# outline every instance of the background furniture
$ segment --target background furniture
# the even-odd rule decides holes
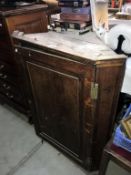
[[[98,169],[103,148],[108,140],[112,130],[118,98],[124,74],[125,62],[124,56],[118,55],[106,46],[91,32],[83,36],[74,35],[67,32],[60,34],[53,32],[47,32],[49,33],[22,35],[16,34],[12,35],[17,44],[15,47],[15,56],[23,66],[23,71],[25,74],[25,82],[27,82],[27,89],[33,114],[36,132],[42,139],[46,139],[76,160],[81,164],[90,170],[94,169]]]
[[[121,148],[114,145],[113,144],[111,139],[106,146],[103,152],[102,161],[101,159],[101,164],[100,168],[99,175],[105,175],[106,173],[107,167],[110,160],[114,161],[117,164],[122,167],[126,170],[131,173],[131,153]]]
[[[17,30],[22,31],[26,33],[41,32],[47,32],[47,17],[45,11],[47,7],[46,5],[32,5],[34,6],[30,6],[21,8],[2,8],[1,6],[0,13],[0,99],[1,103],[7,103],[16,109],[28,115],[30,115],[30,111],[27,97],[25,94],[25,90],[23,78],[23,74],[20,70],[20,65],[18,61],[17,63],[17,57],[16,59],[14,58],[13,47],[13,43],[11,37],[11,33],[15,30]]]

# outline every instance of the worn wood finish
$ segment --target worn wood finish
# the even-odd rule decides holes
[[[31,63],[27,63],[28,70],[30,74],[30,78],[32,82],[32,86],[33,94],[37,103],[37,112],[39,115],[39,124],[41,131],[56,140],[61,144],[68,148],[69,149],[73,152],[78,155],[80,150],[79,151],[80,141],[80,131],[79,133],[80,125],[79,110],[80,102],[79,89],[81,88],[81,84],[78,77],[68,74],[70,73],[65,73],[55,69],[54,70],[43,66],[39,66]],[[78,145],[75,148],[74,145]],[[55,93],[58,91],[60,93]]]
[[[125,150],[121,149],[123,148],[117,147],[117,149],[115,145],[115,150],[111,147],[113,146],[112,140],[110,140],[106,146],[103,151],[101,162],[99,173],[99,175],[105,175],[106,173],[106,172],[108,165],[109,161],[113,161],[114,162],[121,167],[130,173],[131,173],[131,164],[130,160],[129,160],[123,156],[118,153],[118,152],[122,152]],[[126,154],[129,155],[128,157],[130,156],[129,154],[131,153],[127,151],[126,150]],[[118,151],[115,151],[117,150],[118,148]],[[125,154],[124,152],[123,155]]]
[[[95,132],[96,142],[94,155],[94,159],[98,162],[101,155],[103,148],[102,144],[103,145],[105,144],[105,140],[111,135],[112,128],[114,123],[111,122],[113,122],[115,122],[111,119],[115,117],[115,113],[114,113],[117,108],[117,102],[119,94],[118,88],[119,89],[120,89],[122,80],[123,79],[124,71],[122,68],[121,61],[109,61],[105,63],[105,60],[97,65],[96,76],[96,83],[97,81],[100,87],[99,92],[99,101],[97,102],[97,106],[96,113],[100,113],[100,114],[96,120],[96,125],[101,127],[96,128],[97,132],[96,134]],[[107,120],[110,121],[110,122],[107,122]],[[111,130],[110,131],[110,132],[107,131]],[[112,77],[114,76],[115,78]],[[98,156],[95,155],[97,154]],[[104,131],[104,135],[103,133]]]
[[[46,36],[50,34],[42,34],[45,36],[45,40],[40,45],[39,41],[30,40],[26,35],[22,37],[14,36],[15,40],[17,41],[16,52],[15,52],[17,59],[19,59],[23,65],[23,69],[26,76],[25,81],[27,82],[27,86],[29,97],[32,102],[32,112],[34,113],[34,117],[36,132],[39,136],[49,141],[74,158],[89,170],[98,169],[103,148],[108,140],[112,130],[119,93],[124,73],[125,59],[121,56],[111,53],[104,58],[85,57],[85,54],[80,56],[78,52],[73,52],[70,47],[67,51],[67,39],[69,44],[70,39],[65,36],[65,43],[63,43],[55,49],[53,45],[54,38],[50,38],[49,46],[46,46]],[[72,46],[78,42],[78,46],[83,46],[83,41],[74,39],[72,42]],[[98,84],[98,96],[93,95],[93,87]],[[52,46],[50,44],[52,40]],[[64,45],[66,49],[64,51]],[[87,51],[88,47],[87,41]]]
[[[21,66],[19,62],[14,57],[13,44],[12,40],[11,35],[14,30],[18,30],[25,33],[43,32],[47,32],[47,19],[46,15],[44,11],[46,10],[47,6],[45,5],[33,5],[33,6],[14,9],[10,9],[10,8],[5,9],[1,8],[0,11],[0,87],[1,85],[0,92],[0,99],[2,103],[7,103],[12,106],[16,109],[27,114],[28,116],[30,108],[29,107],[28,100],[26,95],[25,90],[23,79],[23,74],[21,70]],[[6,88],[9,87],[9,89]]]
[[[7,22],[7,26],[10,33],[11,33],[15,30],[21,31],[25,33],[34,33],[47,32],[47,17],[45,13],[44,11],[43,13],[43,9],[42,11],[38,11],[30,13],[27,10],[27,12],[23,14],[19,14],[16,16],[9,16],[6,21]]]

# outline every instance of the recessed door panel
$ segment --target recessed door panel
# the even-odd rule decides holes
[[[36,109],[38,114],[37,116],[39,120],[39,124],[42,131],[43,132],[57,141],[69,149],[73,152],[77,154],[79,154],[80,141],[80,132],[79,109],[79,103],[80,83],[79,78],[74,76],[57,71],[43,66],[39,66],[28,62],[27,65],[29,73],[32,86],[33,94],[34,97],[36,102]]]

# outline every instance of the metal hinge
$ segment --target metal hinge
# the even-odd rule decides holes
[[[98,83],[92,82],[91,85],[91,99],[96,100],[98,97]]]

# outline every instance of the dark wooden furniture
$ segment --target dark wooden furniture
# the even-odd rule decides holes
[[[99,175],[105,175],[106,173],[107,167],[110,160],[114,161],[117,164],[121,167],[128,171],[130,174],[131,172],[131,153],[121,148],[114,145],[113,144],[111,139],[106,146],[103,152],[102,161],[101,159],[101,164],[100,168]]]
[[[13,43],[11,37],[11,33],[15,30],[17,30],[22,31],[26,33],[43,32],[47,32],[47,17],[44,11],[46,10],[47,6],[45,5],[32,5],[34,6],[30,6],[21,8],[0,8],[0,99],[1,103],[7,103],[16,109],[26,114],[29,114],[30,112],[28,101],[24,91],[25,89],[23,79],[23,74],[20,70],[20,65],[14,57],[13,48]]]
[[[46,139],[75,159],[89,170],[94,169],[98,169],[102,151],[105,144],[109,138],[113,125],[118,98],[124,73],[125,61],[124,56],[117,55],[96,38],[95,34],[89,33],[84,36],[80,36],[77,38],[73,38],[73,33],[70,37],[68,34],[58,34],[54,32],[51,32],[43,34],[25,35],[21,36],[18,34],[13,34],[14,40],[18,43],[15,47],[15,56],[23,65],[23,70],[25,74],[27,84],[27,88],[33,115],[35,124],[36,132],[42,139]]]

